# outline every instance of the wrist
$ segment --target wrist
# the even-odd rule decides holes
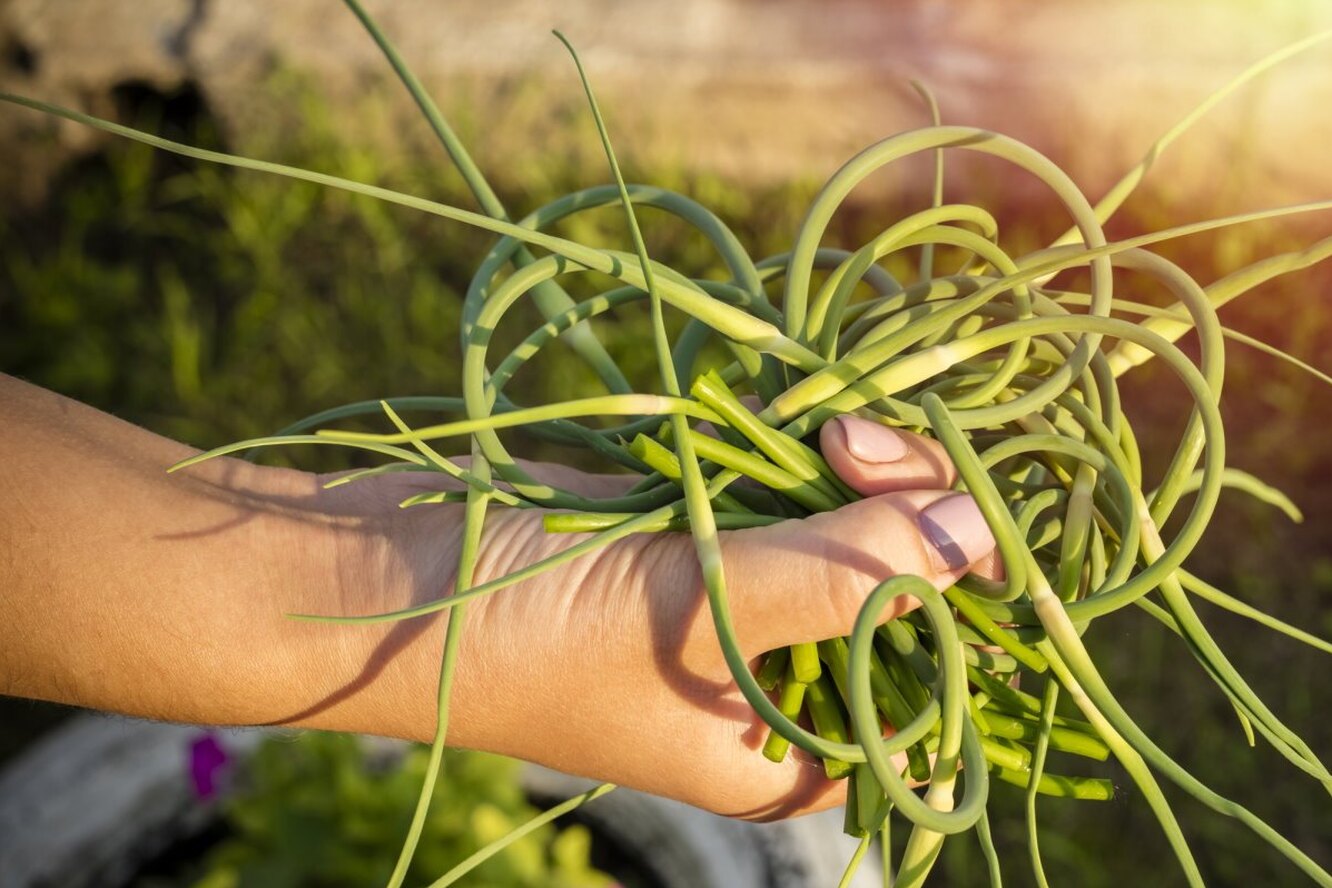
[[[451,504],[404,510],[397,506],[402,499],[439,480],[431,476],[387,476],[325,490],[326,477],[304,475],[298,481],[299,492],[286,502],[299,504],[304,566],[299,574],[305,613],[348,616],[393,612],[448,594],[452,588],[460,539],[461,508]],[[300,682],[308,703],[288,725],[375,734],[428,741],[434,730],[439,666],[449,615],[447,611],[403,621],[349,624],[289,621],[290,638],[303,659]]]

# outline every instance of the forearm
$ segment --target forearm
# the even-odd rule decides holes
[[[217,458],[169,475],[166,467],[196,452],[63,398],[0,375],[0,691],[160,719],[213,724],[285,724],[428,740],[434,732],[441,651],[450,610],[398,622],[347,625],[290,620],[289,613],[354,615],[395,611],[451,594],[457,575],[463,507],[451,503],[400,509],[405,497],[442,486],[440,473],[392,473],[327,490],[316,476]],[[772,817],[825,807],[842,797],[819,766],[793,756],[777,767],[755,752],[767,729],[740,694],[719,644],[691,540],[684,534],[638,533],[468,603],[446,739],[452,744],[505,753],[740,816]],[[722,533],[728,606],[741,656],[849,633],[869,592],[887,576],[913,574],[945,589],[995,546],[975,503],[945,494],[950,469],[925,439],[908,438],[858,475],[850,440],[824,434],[824,453],[866,498],[802,520]],[[543,562],[588,535],[545,533],[542,510],[490,506],[473,581],[479,585]],[[624,477],[586,478],[555,467],[530,466],[548,477],[561,475],[586,491],[622,491]],[[661,767],[684,754],[689,767]],[[953,563],[936,539],[968,563]],[[901,598],[887,617],[911,605]]]
[[[350,508],[330,516],[312,475],[221,459],[169,476],[165,467],[195,451],[52,393],[0,375],[0,590],[0,688],[2,692],[162,719],[221,724],[286,723],[361,727],[376,706],[363,666],[387,630],[294,622],[283,615],[294,612],[354,612],[379,603],[372,594],[395,568],[381,521]],[[379,673],[380,681],[394,681],[391,667]]]

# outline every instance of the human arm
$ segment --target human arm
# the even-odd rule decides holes
[[[316,475],[222,459],[169,475],[163,469],[196,451],[54,394],[0,375],[0,543],[4,617],[0,624],[0,691],[166,720],[221,724],[280,724],[428,739],[433,732],[435,687],[446,616],[439,614],[396,624],[334,625],[290,621],[289,613],[360,614],[395,610],[449,593],[456,566],[462,507],[447,504],[403,510],[396,505],[408,493],[438,486],[440,476],[411,473],[326,490]],[[772,817],[836,804],[842,791],[802,756],[775,766],[756,752],[764,731],[729,679],[708,615],[689,537],[654,533],[630,538],[470,605],[460,655],[449,743],[513,755],[741,816]],[[824,451],[846,480],[866,494],[898,489],[810,519],[723,534],[723,548],[741,646],[753,656],[784,644],[846,634],[868,589],[893,573],[921,573],[942,587],[966,569],[944,567],[920,530],[920,511],[944,498],[951,471],[933,443],[909,435],[901,458],[878,464],[855,460],[838,424],[824,435]],[[575,543],[581,536],[545,534],[540,511],[496,508],[489,518],[476,580],[491,579]],[[987,533],[956,502],[945,509],[970,563],[993,548]],[[595,475],[582,484],[615,484]]]

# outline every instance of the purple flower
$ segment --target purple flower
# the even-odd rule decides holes
[[[192,783],[197,798],[205,801],[213,798],[219,791],[222,777],[231,759],[216,733],[209,730],[192,740],[189,747],[189,770]]]

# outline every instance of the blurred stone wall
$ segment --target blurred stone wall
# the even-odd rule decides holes
[[[672,0],[508,0],[365,0],[447,112],[463,115],[486,170],[540,162],[544,152],[572,150],[567,138],[596,149],[587,118],[570,116],[582,100],[571,64],[549,30],[559,26],[581,50],[624,157],[642,169],[687,167],[757,184],[827,175],[852,153],[877,138],[924,122],[924,111],[908,80],[918,77],[937,93],[946,122],[984,125],[1017,136],[1055,157],[1093,194],[1140,156],[1153,139],[1213,89],[1267,51],[1332,25],[1332,2],[1322,0],[1099,0],[966,2],[962,0]],[[229,135],[241,136],[263,102],[266,79],[276,69],[298,73],[329,100],[349,138],[369,141],[388,153],[422,149],[424,128],[395,87],[376,48],[342,4],[333,0],[0,0],[0,88],[110,115],[126,89],[195,90]],[[1237,208],[1332,196],[1332,45],[1329,40],[1226,101],[1161,165],[1160,186],[1188,193],[1234,192]],[[45,179],[70,158],[93,147],[101,136],[24,111],[0,107],[0,196],[39,197]],[[579,122],[572,136],[553,137],[540,115]],[[879,182],[880,187],[925,188],[927,177],[917,174]]]

